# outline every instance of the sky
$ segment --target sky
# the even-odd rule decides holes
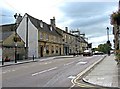
[[[100,44],[106,43],[107,39],[107,29],[105,28],[109,27],[109,35],[111,43],[113,44],[112,26],[110,23],[110,15],[114,12],[118,10],[118,0],[0,0],[0,24],[6,24],[15,23],[14,14],[17,13],[23,15],[26,13],[27,13],[34,17],[44,21],[45,22],[49,24],[50,24],[50,19],[54,17],[56,18],[56,26],[64,30],[66,26],[67,27],[69,28],[69,32],[71,30],[75,30],[79,29],[81,33],[85,33],[89,43],[92,43],[93,47],[97,47]]]

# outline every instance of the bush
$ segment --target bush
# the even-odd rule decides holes
[[[118,51],[120,50],[116,51],[115,57],[117,57],[115,59],[118,63],[119,65],[120,59],[120,51]]]

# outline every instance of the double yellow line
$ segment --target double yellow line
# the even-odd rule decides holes
[[[88,67],[77,75],[75,79],[74,77],[71,81],[73,85],[69,88],[75,87],[75,85],[82,87],[95,87],[95,86],[82,83],[78,82],[79,78],[80,80],[84,74],[90,70],[96,65],[102,61],[106,56],[104,56],[104,57],[100,59]]]

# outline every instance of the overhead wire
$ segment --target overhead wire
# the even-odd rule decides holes
[[[12,8],[13,12],[18,13],[22,14],[21,13],[21,12],[12,5],[5,0],[4,1],[8,6]],[[4,15],[3,14],[3,16],[4,16]],[[5,16],[6,16],[6,15],[5,14]]]

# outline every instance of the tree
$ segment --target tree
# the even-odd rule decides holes
[[[102,44],[98,45],[98,51],[100,51],[104,53],[109,53],[107,52],[111,50],[111,46],[109,44],[105,43],[106,44]]]

